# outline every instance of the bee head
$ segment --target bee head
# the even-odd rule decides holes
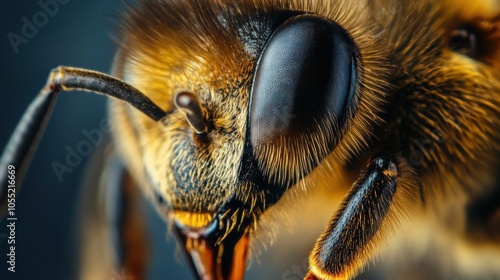
[[[376,108],[380,86],[370,74],[367,79],[363,72],[363,64],[384,73],[379,57],[368,55],[362,58],[361,49],[374,51],[372,38],[362,39],[360,35],[371,28],[347,28],[351,26],[362,26],[346,3],[337,5],[353,14],[331,10],[327,2],[312,10],[305,4],[243,2],[237,5],[196,1],[145,1],[126,16],[115,73],[147,95],[168,113],[160,125],[118,103],[111,106],[116,142],[120,146],[120,137],[132,136],[137,144],[121,148],[132,172],[140,182],[147,182],[147,192],[163,205],[185,244],[194,238],[205,242],[215,248],[216,244],[237,247],[255,227],[260,215],[279,200],[293,186],[307,175],[337,149],[336,158],[341,158],[345,151],[358,149],[360,134],[361,124],[377,120],[367,108]],[[366,100],[360,101],[360,93],[366,87]],[[350,144],[340,144],[345,137]],[[128,125],[123,119],[128,119],[132,125]]]
[[[144,1],[126,15],[114,73],[141,91],[169,114],[159,124],[118,102],[111,105],[115,140],[135,178],[165,211],[184,245],[193,266],[208,269],[201,273],[219,273],[218,265],[233,265],[221,274],[243,273],[248,237],[255,228],[261,214],[280,200],[282,196],[319,167],[335,173],[334,168],[382,146],[391,146],[412,164],[412,152],[420,151],[426,162],[413,166],[428,186],[452,178],[464,170],[471,173],[469,158],[499,150],[488,139],[498,139],[498,44],[498,18],[484,22],[470,15],[456,21],[458,11],[432,4],[374,0],[361,4],[348,1],[319,1],[313,5],[298,1],[242,1],[237,4],[222,1]],[[133,139],[133,145],[125,146],[122,136]],[[448,136],[446,143],[440,143],[442,135]],[[471,40],[471,31],[479,40]],[[224,246],[237,249],[223,251]],[[425,22],[428,29],[418,26]]]

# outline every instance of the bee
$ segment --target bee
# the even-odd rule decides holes
[[[500,277],[500,186],[499,182],[500,84],[500,2],[495,0],[475,1],[341,0],[301,1],[261,0],[224,1],[178,0],[144,0],[130,6],[123,16],[112,75],[71,67],[53,69],[47,83],[25,113],[2,156],[0,201],[3,212],[8,208],[8,166],[15,166],[22,178],[46,124],[58,92],[77,89],[110,95],[109,114],[113,139],[90,168],[100,171],[85,187],[90,190],[84,199],[82,278],[99,279],[112,266],[144,279],[148,257],[144,224],[137,212],[139,189],[156,208],[176,238],[195,279],[243,279],[250,253],[276,241],[273,252],[288,250],[287,256],[271,258],[301,265],[305,257],[307,270],[300,274],[293,268],[282,273],[282,279],[343,279],[381,277],[385,279],[434,278],[496,279]],[[91,203],[99,192],[115,210]],[[295,230],[294,238],[276,231],[285,224]],[[365,270],[373,260],[376,267]]]

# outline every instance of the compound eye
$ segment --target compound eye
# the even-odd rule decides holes
[[[277,28],[268,41],[257,64],[250,103],[250,140],[261,168],[271,181],[283,183],[296,180],[309,172],[331,152],[342,136],[345,124],[354,111],[356,95],[358,51],[354,42],[343,28],[331,20],[315,15],[301,15],[290,18]]]

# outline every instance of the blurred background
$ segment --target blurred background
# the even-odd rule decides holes
[[[77,220],[78,195],[81,191],[80,187],[90,156],[83,158],[83,162],[69,173],[63,173],[61,182],[51,166],[53,162],[65,163],[68,147],[75,149],[79,142],[86,139],[81,131],[99,129],[99,122],[106,118],[106,97],[78,92],[60,94],[52,117],[20,191],[16,197],[16,273],[8,272],[6,263],[8,250],[6,221],[0,221],[0,279],[52,279],[76,279],[76,257],[78,253],[75,235]],[[50,16],[37,1],[3,1],[0,10],[1,28],[0,52],[1,56],[0,73],[0,92],[2,108],[0,112],[0,150],[4,148],[17,123],[27,107],[45,84],[50,70],[60,65],[80,67],[109,73],[116,47],[111,37],[116,34],[116,21],[123,8],[122,0],[59,0],[58,10]],[[166,237],[166,226],[150,206],[146,209],[149,225],[150,243],[154,244],[149,271],[149,279],[192,279],[189,271],[177,249],[175,239]],[[305,255],[288,254],[292,265],[277,266],[277,251],[287,255],[287,244],[271,255],[263,255],[258,262],[253,262],[245,279],[261,279],[262,272],[269,279],[302,279],[307,270],[307,251],[313,247],[313,242],[298,242],[291,249],[301,248]],[[120,273],[112,274],[112,280],[122,280]],[[29,30],[26,22],[33,24],[36,29]],[[42,4],[55,0],[40,0]]]

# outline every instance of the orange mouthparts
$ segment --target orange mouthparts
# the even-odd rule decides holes
[[[228,232],[222,227],[223,223],[219,223],[217,218],[203,228],[195,228],[187,227],[175,220],[173,228],[182,246],[185,255],[196,279],[211,280],[240,280],[244,278],[246,267],[246,261],[249,244],[249,233],[246,227],[235,227]]]

